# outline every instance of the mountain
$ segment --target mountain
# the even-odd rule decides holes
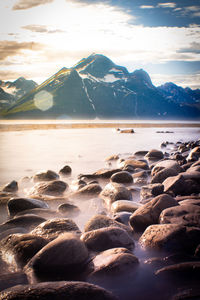
[[[27,80],[23,77],[21,77],[19,78],[13,82],[8,81],[6,82],[0,80],[0,108],[4,108],[7,107],[16,102],[16,100],[23,96],[28,92],[37,86],[36,82],[35,82],[32,80]]]
[[[193,102],[180,103],[177,99],[173,99],[161,89],[157,89],[152,83],[149,74],[142,69],[129,73],[126,68],[115,64],[108,58],[99,54],[93,54],[88,57],[83,59],[71,68],[63,68],[40,85],[37,86],[21,97],[7,109],[2,114],[4,118],[70,118],[90,119],[99,118],[195,118],[200,117],[200,111]],[[188,95],[192,92],[188,90]]]

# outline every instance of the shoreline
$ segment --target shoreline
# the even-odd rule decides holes
[[[11,131],[32,130],[41,130],[62,129],[71,129],[92,128],[119,128],[117,127],[126,128],[179,128],[186,127],[190,128],[194,127],[195,128],[200,128],[200,123],[171,123],[173,122],[165,123],[122,123],[118,122],[116,123],[112,122],[114,123],[66,123],[40,123],[34,124],[36,123],[12,124],[0,124],[0,131]]]

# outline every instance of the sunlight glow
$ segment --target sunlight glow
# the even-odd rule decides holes
[[[49,109],[53,106],[53,98],[52,94],[51,94],[48,92],[43,90],[41,91],[34,96],[34,103],[37,108],[43,111],[45,111]]]

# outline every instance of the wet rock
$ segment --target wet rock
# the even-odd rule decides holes
[[[15,227],[4,231],[1,233],[0,234],[0,241],[5,238],[9,236],[9,235],[16,234],[16,233],[19,234],[23,234],[28,233],[28,230],[22,227]]]
[[[200,207],[195,205],[190,204],[188,205],[181,205],[174,207],[167,208],[163,210],[160,216],[160,223],[163,224],[167,224],[171,223],[172,224],[178,224],[188,226],[200,227]]]
[[[130,251],[125,248],[111,248],[113,249],[106,250],[97,255],[92,261],[94,268],[93,272],[89,275],[89,280],[97,278],[109,278],[113,280],[115,275],[116,276],[126,275],[129,273],[135,272],[139,264],[137,257],[133,255]]]
[[[0,191],[0,204],[7,204],[7,203],[11,198],[16,196],[16,194],[15,193],[5,192]]]
[[[55,180],[59,178],[59,175],[55,172],[51,170],[46,170],[48,171],[41,171],[37,173],[33,176],[33,181],[35,182],[46,181],[50,181]]]
[[[142,151],[138,151],[133,154],[136,156],[144,156],[149,152],[146,150]]]
[[[127,166],[131,166],[135,169],[139,169],[138,168],[145,170],[148,170],[149,168],[148,163],[146,161],[142,160],[127,159],[129,160],[122,161],[119,166],[122,168],[125,168]]]
[[[83,178],[92,179],[99,178],[103,178],[107,179],[111,177],[114,173],[121,171],[121,169],[110,169],[104,168],[102,169],[101,169],[97,171],[92,174],[81,174],[77,177],[81,178],[79,179]]]
[[[173,169],[178,172],[178,173],[182,171],[181,167],[180,166],[176,161],[172,160],[163,160],[157,163],[156,164],[153,168],[151,173],[153,177],[157,172],[158,172],[162,170],[163,169],[168,168]]]
[[[27,230],[31,230],[41,223],[45,221],[47,219],[34,215],[24,215],[26,216],[21,216],[13,218],[14,219],[9,220],[6,222],[1,224],[0,227],[0,233],[5,232],[3,231],[9,230],[16,227],[22,227],[26,229]]]
[[[200,157],[200,147],[198,146],[194,148],[190,151],[190,152],[187,158],[187,161],[190,162],[197,161]]]
[[[198,287],[191,287],[193,288],[188,288],[179,292],[172,297],[171,300],[187,300],[200,299],[200,288]]]
[[[177,201],[178,202],[185,200],[200,200],[200,195],[188,195],[186,196],[176,196],[176,198],[175,198]]]
[[[114,213],[114,217],[113,215],[115,221],[119,222],[128,226],[129,226],[129,222],[130,216],[133,214],[129,212],[119,212],[115,214]]]
[[[8,211],[10,216],[14,216],[15,215],[19,212],[29,209],[36,208],[48,208],[48,204],[43,201],[42,201],[35,199],[23,198],[17,197],[19,198],[13,198],[9,200],[7,205]]]
[[[119,159],[119,155],[118,154],[116,155],[112,155],[106,158],[105,161],[119,160],[117,159]]]
[[[62,195],[67,188],[69,186],[64,181],[56,180],[49,183],[37,183],[30,191],[30,195],[41,194],[57,196]]]
[[[12,234],[5,238],[0,242],[0,246],[1,256],[4,261],[9,265],[11,270],[17,271],[20,269],[22,269],[33,256],[49,242],[45,239],[31,234]]]
[[[70,166],[66,165],[60,169],[59,174],[61,174],[63,176],[71,174],[72,170]]]
[[[112,182],[106,185],[100,195],[100,196],[105,202],[109,207],[114,201],[121,200],[130,200],[132,199],[132,195],[130,190],[129,190],[122,184]]]
[[[171,192],[175,194],[173,195],[179,195],[184,194],[185,186],[184,187],[185,182],[184,177],[180,175],[176,175],[178,176],[173,176],[166,179],[165,179],[163,183],[164,187],[164,191],[165,193],[169,193]]]
[[[86,300],[90,299],[101,300],[117,300],[111,293],[100,287],[95,285],[84,282],[60,281],[54,282],[48,282],[40,283],[32,285],[19,285],[7,290],[2,291],[0,295],[1,300],[14,300],[18,299],[23,300],[39,299],[52,300],[68,299],[73,300]]]
[[[155,184],[151,184],[144,186],[142,186],[140,193],[140,202],[142,202],[147,199],[152,198],[163,193],[164,191],[164,186],[162,184],[158,183],[153,183]]]
[[[51,219],[46,221],[42,223],[34,229],[31,233],[35,235],[40,236],[49,240],[52,240],[56,238],[60,235],[69,232],[71,232],[79,234],[81,233],[80,230],[74,221],[70,219],[64,218],[54,218],[56,219]]]
[[[93,251],[103,251],[112,248],[119,247],[123,247],[128,249],[131,250],[134,248],[134,242],[132,238],[130,236],[124,229],[117,227],[108,227],[106,228],[102,228],[90,231],[87,232],[81,235],[81,240],[86,244],[87,248]]]
[[[141,236],[139,241],[141,246],[146,249],[151,250],[162,250],[167,252],[165,253],[174,253],[179,252],[194,253],[195,248],[196,248],[200,241],[200,229],[192,227],[188,227],[177,224],[163,224],[161,225],[152,225],[147,228]]]
[[[84,231],[86,232],[102,228],[111,227],[117,227],[121,228],[125,230],[132,236],[132,231],[130,227],[126,226],[125,225],[120,223],[109,217],[104,215],[95,215],[86,223],[84,227]]]
[[[74,193],[70,195],[69,194],[70,199],[74,199],[83,198],[89,199],[99,195],[102,190],[101,186],[99,184],[93,183],[94,184],[89,184],[85,186],[84,186]]]
[[[134,133],[134,129],[130,128],[132,129],[118,129],[116,130],[120,132],[118,133]]]
[[[165,194],[163,194],[156,197],[136,210],[132,215],[130,218],[130,223],[135,232],[143,232],[149,225],[156,224],[159,222],[159,217],[162,211],[167,208],[170,207],[178,205],[176,200],[169,195]]]
[[[87,185],[87,184],[84,180],[80,179],[78,180],[76,180],[72,181],[71,189],[74,191],[76,191],[83,187]]]
[[[79,207],[71,203],[64,203],[59,205],[57,211],[58,209],[58,212],[64,215],[69,217],[76,216],[80,213],[80,209],[78,208]]]
[[[122,183],[124,184],[129,183],[133,183],[133,178],[131,174],[129,172],[125,171],[120,171],[122,172],[118,172],[112,175],[110,179],[113,182]]]
[[[28,284],[28,282],[26,274],[22,272],[17,272],[15,273],[11,273],[0,275],[0,291],[2,291],[6,289],[10,288],[17,285],[24,285]]]
[[[195,254],[193,255],[197,258],[200,258],[200,243],[195,250]]]
[[[155,275],[158,277],[170,277],[171,280],[179,280],[183,278],[187,280],[188,281],[192,279],[196,278],[200,276],[200,262],[193,261],[195,262],[185,262],[164,267],[155,272]]]
[[[15,215],[16,217],[19,216],[28,215],[32,215],[30,214],[42,217],[46,219],[51,218],[56,218],[58,215],[57,211],[49,209],[39,208],[32,208],[34,209],[23,210],[23,211],[18,213]]]
[[[165,168],[161,170],[156,173],[151,180],[151,183],[163,183],[164,180],[169,177],[178,175],[178,173],[175,169],[171,168]]]
[[[47,281],[48,280],[68,279],[69,280],[80,274],[84,270],[86,262],[88,258],[88,251],[86,247],[82,241],[74,234],[70,233],[65,233],[54,240],[50,242],[44,247],[35,255],[24,269],[30,281],[34,280],[33,275],[40,279]]]
[[[200,198],[199,200],[197,199],[185,199],[187,200],[179,201],[179,205],[195,205],[200,206]]]
[[[111,211],[114,213],[120,212],[124,211],[133,213],[135,211],[140,207],[141,207],[141,204],[137,202],[135,202],[128,200],[119,200],[114,202],[113,202],[111,207]]]
[[[139,171],[133,174],[133,178],[148,178],[148,172],[143,170],[142,170],[140,171]]]
[[[153,149],[149,151],[145,156],[147,158],[151,160],[159,160],[163,158],[164,157],[163,152],[155,149]]]
[[[15,193],[17,190],[18,192],[18,183],[14,180],[4,186],[2,189],[2,192],[6,192]]]

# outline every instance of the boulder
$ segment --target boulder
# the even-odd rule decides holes
[[[75,205],[71,203],[67,202],[68,203],[63,203],[59,205],[57,211],[62,214],[66,217],[69,217],[76,216],[80,213],[80,209]]]
[[[80,230],[74,221],[70,219],[64,218],[54,218],[56,219],[51,219],[46,221],[42,223],[34,229],[31,233],[35,235],[40,236],[49,240],[52,240],[56,238],[60,235],[69,232],[71,232],[79,234],[81,233]]]
[[[130,250],[133,250],[134,246],[134,242],[132,238],[130,236],[124,229],[117,227],[109,227],[105,228],[102,228],[90,231],[87,232],[81,235],[81,240],[86,244],[87,248],[93,251],[103,251],[107,249],[118,247],[122,247],[126,248]]]
[[[15,215],[16,217],[18,216],[29,215],[31,214],[42,217],[46,219],[53,218],[57,217],[58,215],[57,211],[49,209],[41,208],[34,208],[32,209],[24,210],[20,212]]]
[[[164,192],[164,186],[162,184],[158,183],[153,183],[155,184],[151,184],[144,186],[142,186],[140,193],[140,202],[145,202],[146,199],[149,199],[161,194]]]
[[[105,168],[101,169],[97,171],[92,174],[81,174],[78,176],[80,180],[82,178],[92,179],[99,178],[103,178],[107,179],[111,177],[114,173],[121,171],[121,169],[112,169]]]
[[[3,185],[2,192],[5,192],[14,193],[18,191],[18,183],[14,180],[12,181],[4,186]]]
[[[179,200],[179,205],[195,205],[200,206],[200,199],[188,199],[180,201]]]
[[[8,192],[4,192],[0,191],[0,205],[3,204],[3,205],[6,204],[7,204],[7,203],[11,198],[16,197],[16,194],[14,193]]]
[[[93,265],[94,265],[92,273],[89,276],[89,280],[96,278],[109,278],[109,276],[112,281],[115,278],[112,276],[117,276],[126,275],[129,273],[135,272],[139,264],[137,257],[132,254],[128,249],[124,248],[113,248],[104,251],[95,256],[92,261]]]
[[[126,212],[132,212],[132,213],[138,209],[140,206],[141,208],[141,204],[137,202],[135,202],[128,200],[120,200],[113,202],[111,206],[111,211],[114,213],[125,211]]]
[[[177,201],[169,195],[165,194],[163,194],[156,197],[136,210],[132,215],[130,218],[130,224],[135,232],[143,232],[149,225],[156,224],[159,222],[159,217],[161,213],[164,209],[178,205]]]
[[[132,231],[130,227],[124,225],[105,215],[95,215],[86,223],[84,227],[84,231],[86,232],[102,228],[113,227],[117,227],[121,228],[125,230],[132,236]]]
[[[198,147],[193,148],[190,152],[187,158],[188,163],[189,162],[198,161],[198,160],[200,157],[200,146],[196,146]]]
[[[169,177],[166,179],[165,179],[163,183],[164,187],[164,192],[167,193],[171,193],[171,192],[175,195],[180,195],[184,194],[185,188],[185,181],[183,176],[179,175],[175,176]]]
[[[200,257],[200,244],[196,247],[195,251],[194,256],[199,259]]]
[[[118,172],[112,175],[110,179],[113,182],[122,183],[124,184],[133,183],[133,178],[131,174],[129,172],[125,171],[120,171],[122,172]]]
[[[50,181],[55,180],[59,178],[59,176],[56,172],[49,170],[45,171],[41,171],[37,173],[33,176],[33,181],[35,182],[46,181]]]
[[[1,239],[0,246],[1,255],[2,259],[11,267],[9,269],[16,272],[20,269],[22,269],[33,256],[49,242],[45,239],[31,234],[12,234],[7,237],[2,240]]]
[[[122,184],[112,182],[106,185],[103,190],[100,194],[100,196],[105,202],[109,207],[114,201],[121,200],[130,200],[132,199],[132,195],[130,190],[129,190]]]
[[[133,154],[136,156],[144,156],[149,152],[146,150],[142,150],[144,151],[138,151]]]
[[[71,167],[67,165],[66,165],[60,169],[59,174],[61,174],[63,176],[70,175],[72,171]]]
[[[29,262],[24,269],[29,278],[30,282],[34,279],[33,274],[38,280],[42,279],[46,281],[49,280],[54,280],[63,279],[68,280],[72,279],[77,276],[85,269],[85,265],[88,258],[88,251],[86,247],[82,241],[74,234],[70,233],[65,233],[60,236],[54,240],[50,242],[37,253]]]
[[[178,173],[182,171],[182,170],[179,164],[174,160],[169,160],[169,159],[167,160],[163,160],[157,163],[156,164],[153,168],[151,172],[152,176],[156,175],[155,174],[163,169],[168,168],[173,169],[178,172]]]
[[[47,183],[40,182],[42,183],[36,183],[34,187],[31,189],[29,194],[34,196],[36,194],[41,194],[57,196],[62,195],[67,188],[69,186],[64,181],[58,180],[57,180]]]
[[[175,253],[179,252],[186,253],[194,253],[197,246],[200,242],[200,229],[193,227],[187,227],[182,225],[176,224],[160,224],[158,225],[152,225],[148,227],[144,232],[140,238],[139,242],[142,248],[150,250],[162,250],[168,253]]]
[[[142,170],[140,171],[139,171],[133,174],[133,178],[148,178],[148,171]]]
[[[147,158],[151,160],[159,160],[163,158],[164,156],[162,151],[154,149],[150,150],[145,156]]]
[[[169,177],[178,175],[178,173],[175,169],[171,168],[165,168],[159,171],[152,177],[151,182],[152,183],[163,183],[164,180]]]
[[[142,160],[127,159],[127,160],[121,162],[119,166],[121,167],[119,168],[123,168],[127,166],[131,166],[134,168],[132,169],[137,169],[139,168],[144,170],[148,170],[149,168],[148,163],[146,161]]]
[[[0,275],[0,291],[2,291],[6,289],[10,288],[17,285],[24,285],[28,284],[28,282],[26,274],[21,271],[14,273],[8,273]],[[0,292],[0,296],[1,298],[1,294]]]
[[[130,212],[119,212],[115,214],[114,213],[114,217],[113,215],[115,221],[119,222],[128,226],[129,226],[129,222],[130,216],[133,214]]]
[[[34,208],[47,208],[49,207],[47,203],[46,202],[35,199],[23,198],[17,197],[19,198],[12,198],[8,201],[7,206],[9,214],[11,217],[22,211]]]
[[[181,291],[174,295],[173,296],[171,299],[172,300],[187,300],[200,299],[200,291],[199,287],[195,287],[191,288],[186,288],[186,289]]]
[[[178,224],[188,226],[199,227],[200,229],[200,208],[199,206],[190,204],[185,204],[187,205],[179,205],[175,207],[172,207],[164,209],[160,215],[160,223],[163,224]]]
[[[18,227],[22,227],[27,230],[31,230],[41,223],[45,221],[46,221],[46,219],[35,215],[26,215],[22,216],[19,216],[5,222],[1,224],[0,225],[0,233],[4,232],[4,231],[12,229]]]
[[[15,228],[8,229],[6,230],[1,233],[0,234],[0,241],[8,236],[12,234],[17,234],[15,233],[22,234],[28,233],[28,230],[22,227],[13,227]]]
[[[89,184],[82,187],[77,191],[69,195],[69,198],[74,199],[82,198],[89,199],[99,195],[102,190],[101,186],[99,184],[93,183],[94,184]]]
[[[55,282],[46,282],[29,285],[19,285],[1,292],[0,295],[1,300],[18,300],[16,299],[25,300],[37,299],[54,300],[68,299],[73,300],[86,300],[90,299],[101,300],[118,300],[111,293],[104,289],[98,286],[84,282],[74,281],[57,281]]]
[[[169,266],[164,267],[156,271],[155,274],[158,277],[171,277],[172,280],[177,279],[185,279],[187,282],[193,279],[195,279],[199,277],[200,275],[200,262],[194,261],[192,262],[185,262],[177,264],[173,264]]]

